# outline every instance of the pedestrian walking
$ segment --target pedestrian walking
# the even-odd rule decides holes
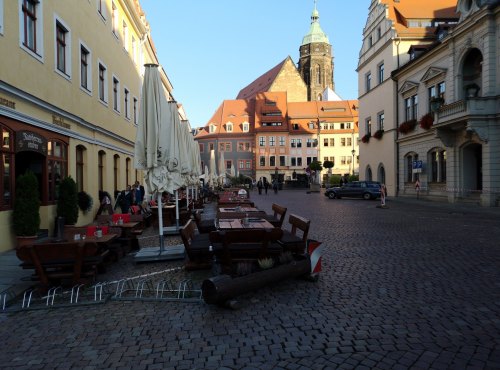
[[[108,192],[100,190],[99,193],[99,197],[100,205],[97,212],[95,219],[97,219],[97,215],[98,216],[104,212],[106,212],[110,215],[114,214],[113,208],[111,204],[111,198]]]
[[[276,178],[273,182],[273,189],[275,194],[278,194],[278,181]]]
[[[259,179],[257,183],[257,186],[259,195],[263,194],[262,193],[263,184],[262,177],[260,178]]]
[[[266,177],[264,177],[263,180],[265,192],[266,196],[268,194],[269,182],[268,182]]]

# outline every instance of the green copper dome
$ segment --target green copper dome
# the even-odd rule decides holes
[[[311,16],[311,25],[308,34],[304,36],[301,45],[304,45],[312,43],[328,43],[329,45],[329,40],[327,35],[323,31],[319,23],[319,13],[316,8],[316,3]]]

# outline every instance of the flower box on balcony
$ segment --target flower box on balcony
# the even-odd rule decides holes
[[[368,133],[364,135],[361,140],[364,143],[368,143],[370,139],[371,135],[371,133]]]
[[[434,116],[432,113],[428,113],[421,117],[421,118],[419,122],[421,128],[428,130],[432,127],[434,120]]]
[[[379,140],[383,137],[384,131],[383,129],[381,129],[377,130],[374,134],[373,137]]]
[[[400,124],[398,128],[398,131],[403,134],[406,134],[414,130],[417,124],[417,120],[415,119],[411,119]]]

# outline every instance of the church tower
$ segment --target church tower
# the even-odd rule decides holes
[[[321,28],[319,22],[319,13],[316,8],[316,0],[314,2],[314,9],[311,16],[311,25],[308,33],[303,38],[300,48],[300,57],[298,65],[299,72],[307,86],[308,90],[308,101],[317,101],[322,100],[322,93],[327,87],[335,91],[335,86],[333,80],[334,62],[333,64],[332,49],[328,37]]]

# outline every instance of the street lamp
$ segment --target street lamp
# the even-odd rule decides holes
[[[351,154],[352,152],[352,175],[354,175],[354,161],[355,153],[356,153],[354,148],[353,150],[352,148]]]

